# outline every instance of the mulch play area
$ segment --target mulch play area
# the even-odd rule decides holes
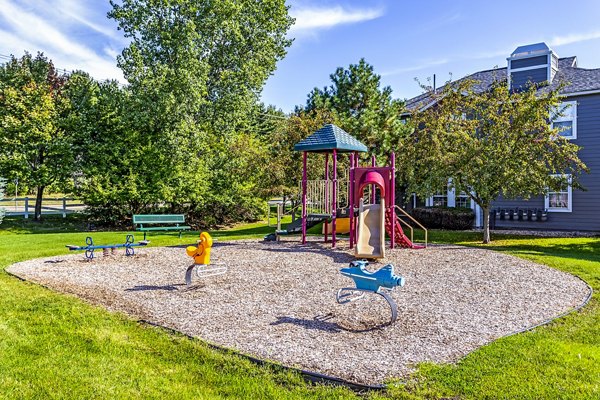
[[[376,270],[388,262],[396,265],[396,273],[406,278],[405,286],[394,290],[392,296],[398,306],[398,319],[393,325],[386,325],[390,317],[389,306],[380,296],[370,295],[359,301],[341,305],[335,301],[338,288],[353,286],[352,280],[339,274],[339,270],[354,259],[346,241],[339,243],[336,250],[315,240],[303,246],[296,239],[278,242],[243,241],[215,242],[212,252],[212,263],[228,265],[227,274],[200,279],[195,276],[190,288],[184,284],[185,269],[192,263],[182,247],[136,249],[136,256],[128,257],[121,253],[87,262],[82,253],[21,262],[8,268],[10,273],[62,292],[74,294],[92,303],[192,335],[215,344],[235,349],[250,355],[364,384],[381,384],[386,378],[406,376],[418,362],[429,361],[440,363],[455,362],[468,353],[498,338],[543,322],[582,304],[590,293],[590,288],[580,279],[557,270],[493,251],[455,246],[432,246],[425,250],[388,249],[384,262],[370,264]]]

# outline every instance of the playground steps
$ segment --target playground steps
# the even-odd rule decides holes
[[[388,210],[385,214],[385,226],[386,232],[391,238],[392,234],[392,218],[394,219],[395,229],[395,234],[394,243],[404,248],[419,249],[425,248],[425,246],[419,245],[414,244],[406,235],[403,230],[398,217],[394,214],[392,214],[392,210]]]

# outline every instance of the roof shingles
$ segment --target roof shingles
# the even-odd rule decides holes
[[[600,68],[594,69],[577,68],[576,57],[559,58],[558,71],[549,87],[553,89],[558,87],[561,83],[565,85],[561,90],[561,94],[575,94],[579,92],[584,92],[596,90],[600,90]],[[475,88],[478,91],[485,91],[495,80],[507,80],[507,67],[488,70],[477,72],[460,79],[469,79],[477,81]],[[425,93],[406,101],[406,108],[410,111],[427,106],[432,100],[431,93]],[[444,88],[437,89],[438,92]]]
[[[365,152],[368,150],[366,146],[354,137],[337,126],[332,124],[327,124],[311,135],[297,143],[294,147],[294,150],[298,151],[317,152],[327,152],[335,150],[339,152]]]

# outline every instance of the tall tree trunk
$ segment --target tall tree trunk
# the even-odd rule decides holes
[[[489,221],[490,207],[489,205],[482,207],[483,217],[483,243],[486,244],[490,243],[491,241],[489,225]]]
[[[45,187],[46,186],[38,186],[37,189],[36,200],[34,212],[34,220],[39,221],[41,220],[42,204],[43,194]]]

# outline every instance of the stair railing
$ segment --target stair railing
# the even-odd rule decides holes
[[[428,242],[428,232],[426,228],[409,214],[403,209],[397,205],[393,206],[399,211],[406,217],[409,219],[421,229],[424,231],[425,239],[425,248],[427,248]],[[400,218],[398,218],[399,221],[405,225],[410,228],[411,236],[411,242],[413,242],[413,228],[409,223],[405,221]]]
[[[281,221],[283,216],[288,215],[293,215],[293,213],[297,212],[295,211],[303,205],[299,204],[294,207],[287,212],[284,211],[285,204],[281,203],[277,203],[277,230],[281,230]]]

